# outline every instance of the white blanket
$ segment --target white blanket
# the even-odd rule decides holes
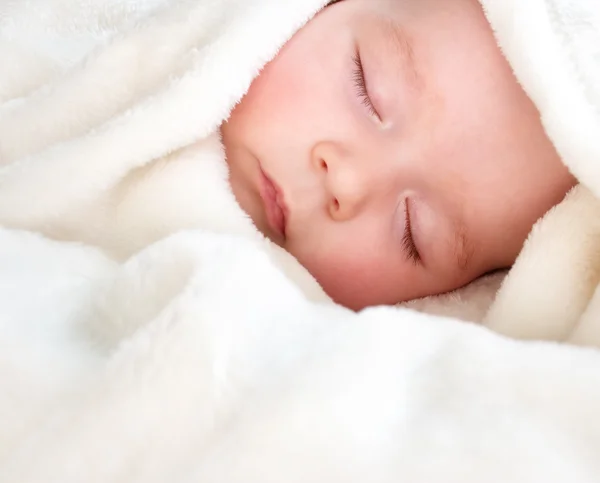
[[[544,217],[532,231],[524,249],[485,318],[486,325],[496,331],[512,337],[537,340],[566,341],[574,344],[600,347],[600,3],[595,0],[552,0],[524,2],[517,1],[497,2],[487,0],[486,4],[501,44],[523,85],[539,108],[545,128],[566,164],[581,183],[563,202]]]
[[[600,354],[595,350],[506,339],[478,326],[389,307],[354,313],[329,303],[309,275],[257,234],[227,189],[221,146],[214,132],[258,72],[284,42],[326,2],[319,0],[158,0],[79,2],[64,0],[9,1],[0,4],[0,224],[0,390],[0,482],[266,482],[270,481],[387,482],[600,482],[600,423],[596,415],[600,402]],[[573,48],[574,44],[597,46],[596,2],[486,0],[484,4],[510,61],[541,110],[549,132],[570,166],[596,194],[600,193],[598,145],[591,132],[599,127],[597,49]],[[563,83],[533,73],[553,66]]]

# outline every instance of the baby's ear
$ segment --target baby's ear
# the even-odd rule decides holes
[[[564,201],[550,211],[534,227],[519,257],[503,284],[484,321],[484,325],[495,331],[513,338],[558,341],[565,341],[577,325],[595,291],[600,279],[600,202],[592,193],[582,186],[577,186],[567,196]]]

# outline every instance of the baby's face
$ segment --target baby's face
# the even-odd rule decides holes
[[[537,112],[516,81],[499,48],[476,0],[345,0],[328,7],[298,32],[262,73],[222,129],[234,193],[259,230],[296,257],[336,301],[355,309],[376,304],[388,304],[456,289],[491,270],[512,265],[533,223],[562,198],[573,182],[544,133]]]

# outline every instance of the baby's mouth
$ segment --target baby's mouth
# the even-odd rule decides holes
[[[285,240],[286,236],[286,225],[288,214],[288,210],[284,200],[283,193],[281,190],[265,172],[260,168],[261,177],[259,191],[265,207],[265,212],[267,216],[267,220],[272,230]]]

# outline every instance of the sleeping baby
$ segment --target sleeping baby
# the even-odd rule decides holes
[[[513,266],[486,322],[492,328],[510,336],[600,344],[600,206],[600,5],[599,1],[447,0],[0,0],[0,441],[0,480],[13,482],[310,481],[410,481],[414,483],[449,481],[572,481],[598,475],[598,353],[549,344],[520,344],[473,325],[388,307],[356,312],[331,304],[324,293],[351,310],[446,293],[495,270]],[[575,320],[587,309],[582,327],[570,337]],[[465,291],[434,300],[461,299]]]
[[[149,17],[134,22],[118,1],[106,0],[93,11],[76,14],[76,2],[66,28],[48,12],[42,0],[12,7],[4,16],[12,21],[1,26],[6,53],[15,50],[19,63],[6,62],[0,92],[4,104],[0,123],[2,163],[21,167],[0,174],[0,221],[4,226],[32,230],[61,241],[76,241],[98,247],[119,261],[178,231],[198,228],[255,238],[263,236],[295,257],[335,301],[353,309],[400,302],[454,290],[487,273],[513,264],[533,224],[576,184],[542,127],[538,110],[517,81],[477,0],[365,0],[274,2],[267,0],[248,2],[150,2],[136,13]],[[153,22],[168,7],[174,11],[166,25]],[[262,22],[269,26],[263,42],[255,26]],[[91,26],[77,27],[85,19],[91,19]],[[238,23],[219,21],[229,15]],[[301,29],[297,19],[309,17]]]
[[[310,271],[335,300],[354,309],[377,304],[389,304],[453,290],[490,271],[511,266],[534,222],[563,198],[574,182],[542,128],[537,110],[518,83],[499,48],[478,0],[346,0],[334,2],[300,30],[258,77],[222,129],[234,194],[261,232],[295,256]]]

